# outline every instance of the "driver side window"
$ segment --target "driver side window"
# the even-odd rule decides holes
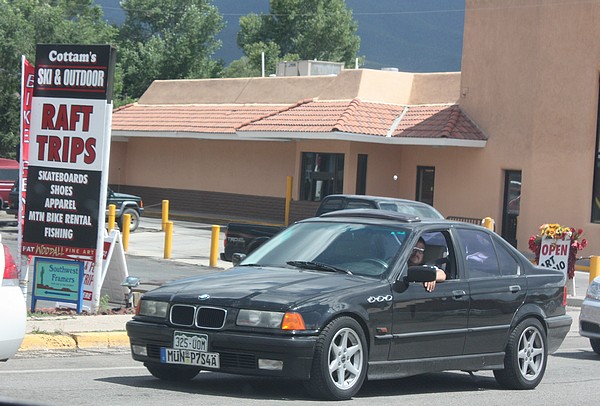
[[[433,231],[425,233],[421,236],[425,242],[425,247],[423,264],[430,265],[434,265],[443,270],[446,274],[447,279],[457,279],[454,256],[450,236],[448,231]]]

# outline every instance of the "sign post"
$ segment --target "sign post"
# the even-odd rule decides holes
[[[36,257],[36,263],[43,264],[38,258],[51,258],[61,261],[55,266],[67,269],[79,269],[83,280],[83,269],[101,270],[104,234],[104,217],[108,179],[108,167],[110,147],[110,129],[112,113],[112,91],[116,52],[108,45],[51,45],[37,45],[31,119],[27,189],[21,254]],[[91,275],[93,290],[88,295],[91,302],[91,312],[96,313],[99,308],[101,280]],[[49,269],[39,264],[39,271]]]

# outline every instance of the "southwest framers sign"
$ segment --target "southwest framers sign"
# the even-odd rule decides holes
[[[106,184],[107,180],[103,174],[107,172],[112,106],[111,102],[115,57],[114,49],[106,45],[38,45],[36,51],[34,87],[31,113],[30,146],[27,180],[27,193],[24,217],[22,254],[94,262],[103,237]]]

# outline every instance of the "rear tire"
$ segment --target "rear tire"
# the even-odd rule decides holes
[[[120,218],[119,217],[118,225],[120,230],[123,231],[123,215],[125,214],[129,214],[130,216],[130,232],[134,231],[138,228],[139,224],[139,214],[136,210],[128,208],[128,209],[123,210],[123,211]]]
[[[167,381],[188,381],[192,379],[198,375],[200,371],[200,368],[189,367],[169,366],[157,363],[146,362],[144,365],[153,376],[159,379]]]
[[[503,387],[507,389],[517,389],[521,390],[534,389],[541,381],[545,372],[547,361],[547,340],[545,331],[538,319],[528,318],[519,323],[513,330],[510,335],[508,340],[504,362],[504,369],[500,370],[494,370],[494,375],[498,383]]]
[[[600,339],[592,338],[590,338],[590,343],[593,350],[598,354],[600,354]]]
[[[310,377],[305,386],[310,395],[329,400],[348,400],[359,391],[365,379],[367,371],[368,350],[364,333],[358,322],[350,317],[340,317],[330,322],[323,330],[317,340]]]

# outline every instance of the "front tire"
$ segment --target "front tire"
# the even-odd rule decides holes
[[[176,382],[188,381],[192,379],[198,375],[201,368],[187,367],[169,366],[157,363],[146,362],[144,365],[153,376],[159,379],[167,381],[178,381]]]
[[[129,227],[130,233],[134,231],[138,228],[139,224],[139,214],[136,210],[132,209],[129,208],[124,210],[119,219],[118,224],[120,230],[123,230],[123,215],[125,214],[129,214],[130,216],[130,229]]]
[[[598,354],[600,354],[600,339],[592,338],[589,339],[592,349]]]
[[[502,387],[509,389],[534,389],[541,381],[545,372],[547,361],[547,340],[545,331],[540,322],[536,319],[530,318],[522,321],[514,328],[509,337],[506,349],[504,364],[504,369],[500,370],[494,370],[494,374],[497,381]]]
[[[348,400],[359,391],[366,377],[368,356],[367,344],[364,333],[358,322],[350,317],[341,317],[332,321],[325,327],[317,340],[310,378],[304,385],[311,395],[328,400]]]

